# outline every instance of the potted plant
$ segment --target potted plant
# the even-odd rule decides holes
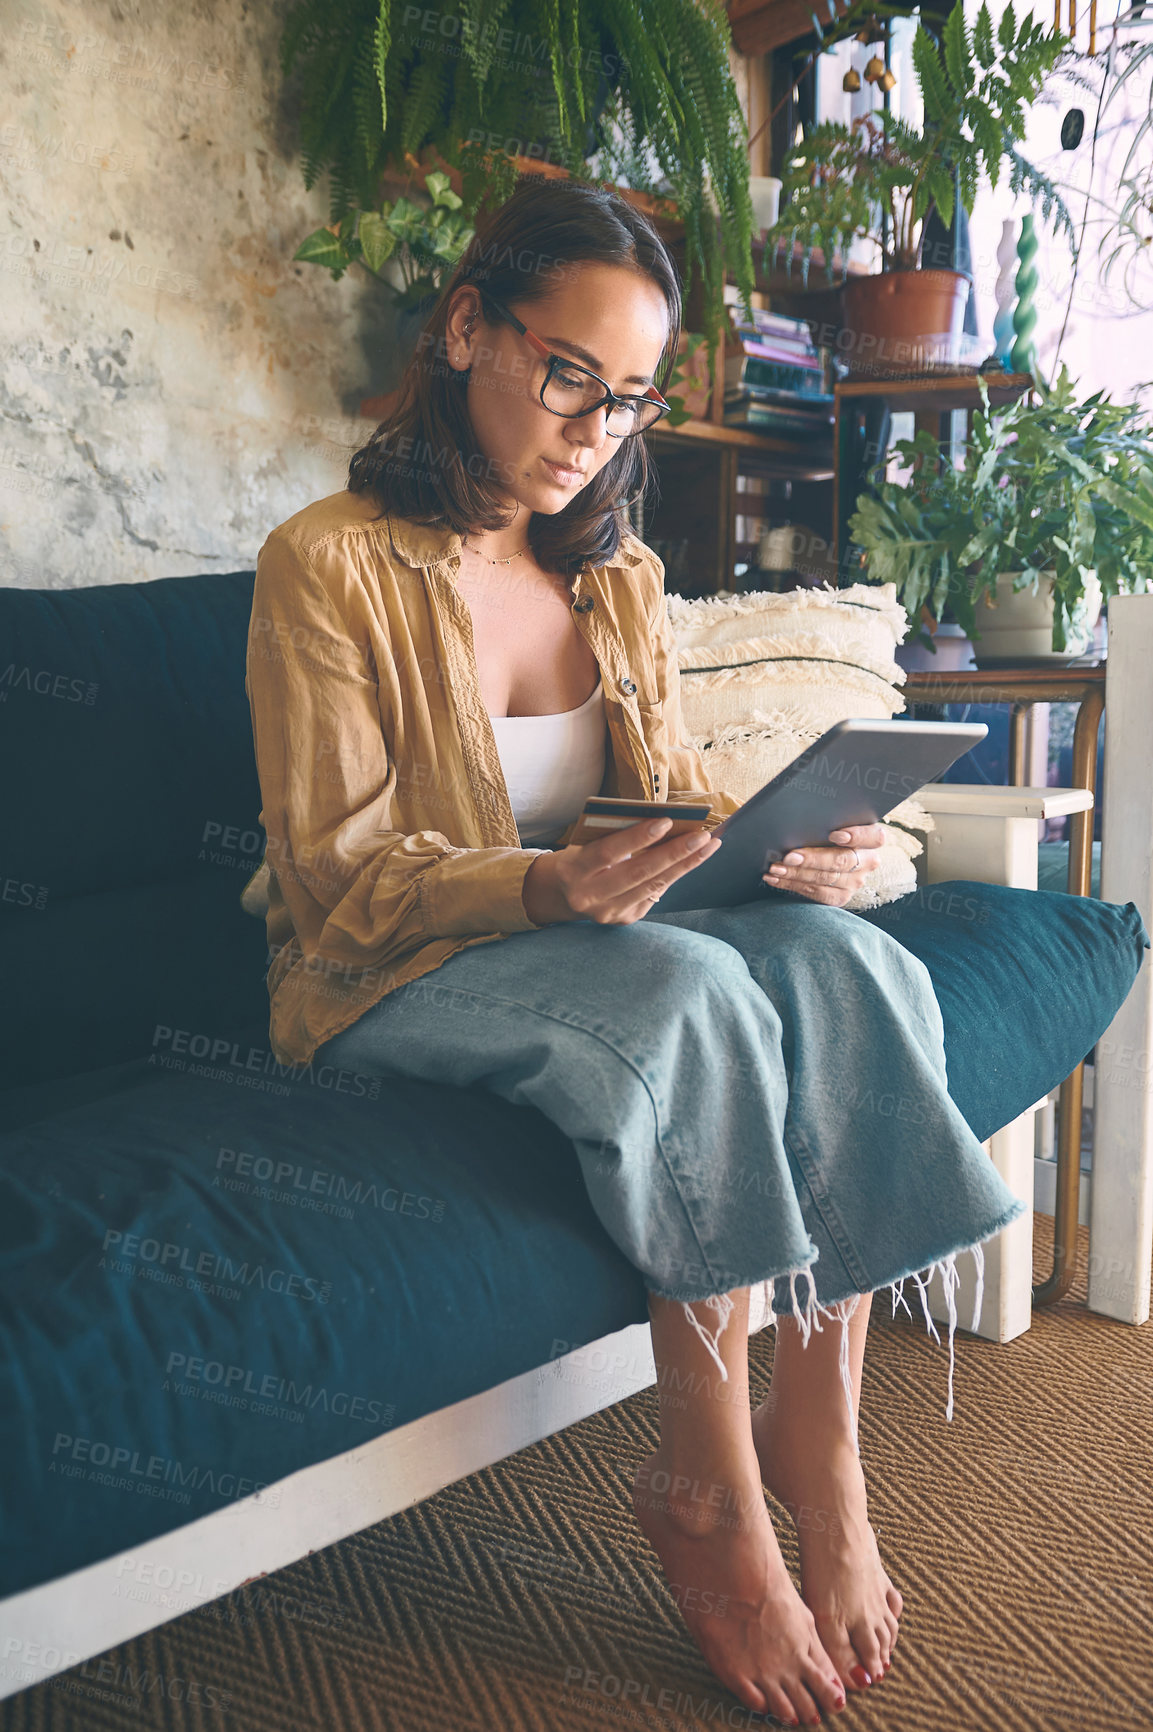
[[[314,263],[329,269],[336,281],[356,262],[378,279],[402,312],[413,312],[438,291],[445,272],[453,269],[476,232],[461,214],[462,198],[451,189],[449,175],[432,171],[423,178],[429,202],[425,207],[406,197],[383,202],[378,209],[349,212],[338,223],[312,231],[293,256],[295,260]],[[391,259],[399,266],[401,280],[398,285],[380,275]]]
[[[423,203],[402,194],[393,201],[383,200],[378,209],[348,211],[340,221],[309,233],[293,258],[329,269],[335,282],[356,263],[378,280],[397,308],[396,353],[405,360],[447,274],[452,271],[473,237],[475,228],[463,218],[462,197],[452,188],[449,174],[435,170],[421,175],[425,197]],[[392,411],[398,396],[396,389],[361,400],[361,414],[379,421]],[[411,166],[420,174],[420,165],[413,160]],[[391,278],[383,273],[392,264]]]
[[[1018,23],[1010,0],[995,31],[987,4],[982,4],[969,33],[962,0],[957,1],[942,27],[940,48],[920,22],[911,51],[925,115],[919,129],[883,107],[846,124],[827,122],[813,127],[784,163],[781,216],[766,240],[769,249],[785,246],[790,267],[798,242],[806,275],[812,249],[821,247],[830,281],[839,258],[844,282],[844,325],[853,335],[852,354],[870,353],[874,362],[910,365],[917,361],[915,338],[959,335],[969,280],[958,272],[919,269],[925,226],[934,211],[948,227],[959,202],[970,215],[982,176],[995,188],[1007,163],[1011,189],[1031,196],[1047,219],[1073,239],[1073,223],[1055,185],[1019,153],[1027,112],[1069,45],[1059,31],[1048,32],[1026,12]],[[857,238],[875,242],[881,257],[881,274],[847,279],[847,251]],[[909,340],[905,357],[891,347],[899,339]]]
[[[687,291],[698,268],[704,292],[704,324],[711,350],[724,328],[723,284],[730,271],[746,300],[754,292],[747,130],[729,64],[731,33],[721,0],[569,0],[565,7],[541,6],[537,0],[509,0],[495,13],[434,0],[430,5],[400,7],[391,0],[298,0],[288,13],[281,45],[282,71],[299,77],[298,101],[306,186],[330,174],[330,221],[336,225],[376,209],[382,174],[430,145],[463,177],[463,213],[467,219],[506,200],[515,181],[514,158],[526,156],[593,180],[592,164],[619,161],[626,142],[653,163],[685,226]]]
[[[892,582],[915,631],[924,608],[939,622],[948,608],[974,641],[978,666],[1075,658],[1088,648],[1103,600],[1116,593],[1142,593],[1153,570],[1153,433],[1140,406],[1115,403],[1100,391],[1079,403],[1065,367],[1052,388],[1041,388],[1037,403],[1021,398],[1008,407],[990,412],[986,387],[959,467],[944,461],[941,446],[926,430],[896,446],[896,455],[912,471],[906,485],[877,476],[872,490],[859,496],[849,527],[854,543],[867,559],[867,582]]]

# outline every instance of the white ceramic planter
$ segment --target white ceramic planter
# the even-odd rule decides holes
[[[1052,650],[1053,602],[1051,582],[1039,582],[1035,591],[1031,587],[1014,591],[1014,574],[1002,574],[997,580],[994,605],[984,596],[975,608],[978,636],[973,645],[978,668],[1041,663],[1061,665],[1089,653],[1102,605],[1101,589],[1094,573],[1087,579],[1084,606],[1076,613],[1064,652]]]

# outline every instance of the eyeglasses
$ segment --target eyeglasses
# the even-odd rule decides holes
[[[564,418],[580,418],[607,406],[606,431],[613,439],[629,438],[643,432],[671,410],[671,406],[652,385],[643,395],[618,395],[611,390],[606,381],[589,369],[555,353],[504,305],[482,289],[483,301],[494,308],[506,322],[525,338],[547,364],[545,378],[541,386],[540,401],[549,412]]]

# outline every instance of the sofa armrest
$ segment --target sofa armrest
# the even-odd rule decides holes
[[[988,786],[984,784],[933,783],[919,790],[917,798],[934,819],[934,829],[927,835],[924,859],[925,882],[931,883],[960,878],[1036,890],[1039,821],[1091,809],[1095,796],[1087,789]]]

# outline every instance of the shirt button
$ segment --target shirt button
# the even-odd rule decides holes
[[[635,694],[638,686],[626,676],[620,680],[620,684],[621,690],[629,695]]]
[[[575,611],[581,613],[585,613],[591,610],[594,606],[594,599],[590,596],[586,596],[575,602]]]

